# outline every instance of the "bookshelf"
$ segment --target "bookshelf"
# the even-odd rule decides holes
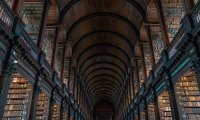
[[[64,83],[67,87],[68,89],[69,79],[69,74],[70,64],[70,60],[68,59],[66,59],[64,63],[64,77],[63,81]]]
[[[60,120],[60,106],[58,104],[54,104],[53,108],[52,119],[53,120]]]
[[[163,120],[172,120],[171,107],[170,105],[169,94],[167,91],[164,91],[160,96],[159,94],[158,101],[160,115],[160,119]]]
[[[185,76],[180,78],[179,80],[176,84],[176,97],[179,102],[177,102],[179,106],[179,110],[181,119],[184,120],[199,120],[200,118],[199,111],[200,113],[200,92],[198,86],[197,79],[195,75],[191,76]]]
[[[140,112],[140,120],[146,120],[146,114],[143,108]]]
[[[55,28],[46,28],[44,32],[44,37],[42,41],[42,49],[46,56],[46,59],[50,65],[51,63],[52,56],[54,43],[55,37]]]
[[[145,61],[145,65],[147,76],[148,78],[150,70],[152,70],[151,57],[149,44],[143,44],[144,56]]]
[[[164,42],[163,44],[162,34],[160,28],[161,27],[153,27],[153,26],[150,28],[152,41],[154,54],[156,64],[158,62],[161,56],[161,54],[164,48]]]
[[[48,119],[48,114],[49,102],[49,98],[45,93],[41,92],[42,93],[39,93],[37,106],[36,117],[37,120],[44,120]]]
[[[138,65],[139,79],[139,88],[143,86],[142,85],[144,82],[144,76],[143,69],[142,60],[138,60]]]
[[[26,2],[25,0],[22,10],[22,19],[25,24],[25,29],[34,42],[37,43],[38,35],[40,27],[40,23],[42,16],[43,7],[43,3],[42,1],[40,2]]]
[[[153,103],[149,103],[148,108],[148,120],[156,120],[155,115],[155,108]]]
[[[64,111],[66,112],[61,113],[63,114],[63,119],[61,120],[68,120],[68,112]]]
[[[56,55],[55,68],[55,69],[58,74],[59,79],[61,75],[61,73],[62,62],[63,54],[63,49],[65,49],[61,46],[60,45],[57,49]]]
[[[183,0],[162,0],[163,11],[165,16],[165,20],[168,33],[169,39],[171,42],[173,38],[177,32],[180,26],[180,22],[183,17],[185,13],[185,11],[183,5]]]
[[[6,104],[4,112],[3,120],[24,120],[28,119],[29,110],[30,110],[32,91],[32,85],[28,83],[28,81],[21,77],[17,75],[14,75],[10,83],[9,88],[8,94],[7,97]]]

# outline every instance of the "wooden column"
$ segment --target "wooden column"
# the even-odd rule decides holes
[[[64,73],[66,68],[64,68],[65,66],[65,62],[66,58],[65,60],[66,54],[65,56],[66,49],[66,45],[64,43],[63,48],[63,54],[62,59],[63,57],[61,64],[62,64],[61,67],[61,77],[60,75],[61,80],[64,80]]]
[[[31,102],[31,106],[29,116],[29,120],[32,120],[36,118],[37,107],[38,103],[38,97],[41,92],[41,87],[36,85],[34,85],[32,98]]]
[[[190,12],[190,11],[194,6],[194,1],[192,0],[182,0],[184,1],[184,5],[185,7],[186,13]]]
[[[134,87],[132,85],[132,78],[133,77],[129,76],[129,91],[130,99],[130,103],[128,104],[130,104],[133,97],[133,89],[130,88]],[[131,71],[132,71],[132,70],[131,69]]]
[[[44,0],[43,9],[42,16],[40,24],[39,34],[38,35],[37,45],[40,49],[41,47],[41,43],[43,38],[43,34],[45,29],[48,12],[50,7],[50,2],[51,4],[50,0]]]
[[[63,116],[64,108],[64,103],[65,97],[63,97],[61,101],[60,110],[60,120],[63,120]]]
[[[155,114],[155,120],[160,120],[160,115],[158,105],[158,97],[155,89],[153,87],[152,90],[153,102]]]
[[[22,16],[20,14],[23,7],[24,0],[14,0],[13,8],[13,12],[18,16]]]
[[[52,58],[51,63],[51,67],[55,69],[55,62],[56,56],[57,44],[59,37],[59,33],[61,32],[60,28],[56,28],[55,41],[54,39],[53,47],[52,56],[51,60]]]
[[[132,88],[132,98],[135,99],[135,88],[134,75],[134,68],[131,68],[131,74],[132,86],[133,90]]]
[[[150,51],[151,59],[152,69],[153,67],[154,65],[155,67],[155,57],[153,47],[152,38],[151,40],[151,35],[150,26],[146,26],[145,28],[148,36],[148,42]]]
[[[144,78],[144,82],[147,78],[147,74],[146,70],[145,59],[143,47],[143,43],[140,43],[140,49],[142,54],[142,58],[143,70]]]
[[[136,107],[138,114],[138,119],[140,120],[140,109],[138,105],[136,105],[137,109]]]
[[[146,100],[147,99],[143,96],[144,103],[145,115],[145,119],[148,120],[148,108]]]
[[[49,111],[48,120],[52,120],[53,113],[53,109],[55,102],[54,98],[54,94],[55,88],[54,88],[51,93],[50,102],[49,107]]]
[[[170,42],[169,39],[166,25],[163,11],[161,0],[155,0],[155,2],[158,14],[159,21],[161,26],[160,25],[161,29],[163,38],[163,42],[166,48],[168,46]]]
[[[8,49],[6,55],[5,59],[4,60],[2,66],[2,70],[0,76],[0,99],[1,97],[0,102],[0,119],[3,119],[4,109],[6,104],[7,96],[9,89],[9,85],[12,78],[11,79],[13,72],[14,74],[15,68],[15,63],[16,65],[15,61],[11,60],[12,52],[14,46],[15,45],[11,44]]]
[[[70,120],[70,115],[71,117],[70,112],[71,112],[70,109],[71,105],[69,105],[68,110],[68,120]]]
[[[169,83],[168,89],[170,102],[171,107],[171,111],[173,120],[180,120],[177,106],[175,93],[174,88],[174,84],[173,84],[171,76],[169,71],[166,69],[167,77],[167,79]]]
[[[139,77],[138,64],[138,60],[136,58],[135,62],[136,70],[135,68],[136,72],[137,84],[137,92],[139,90],[140,82]]]

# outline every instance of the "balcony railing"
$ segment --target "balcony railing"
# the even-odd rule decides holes
[[[183,27],[183,24],[179,29],[175,36],[174,37],[169,47],[168,46],[168,51],[167,49],[169,59],[176,53],[177,49],[178,48],[176,48],[179,43],[182,39],[183,37],[186,33],[186,32]]]
[[[10,29],[12,29],[12,26],[14,22],[15,16],[13,12],[9,7],[6,2],[5,4],[5,1],[1,0],[0,0],[0,20]]]
[[[193,9],[192,13],[192,17],[193,21],[195,27],[199,25],[200,23],[200,3],[199,1]]]

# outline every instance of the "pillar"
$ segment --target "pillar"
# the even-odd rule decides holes
[[[16,15],[21,16],[20,14],[23,7],[24,0],[15,0],[13,6],[13,10]]]
[[[194,6],[194,1],[192,0],[183,0],[184,2],[186,13],[189,13],[190,11]]]
[[[152,90],[153,102],[155,114],[155,118],[156,120],[160,120],[160,115],[158,105],[158,97],[155,89],[153,87]]]
[[[1,105],[0,103],[0,119],[3,119],[4,109],[6,104],[7,96],[9,88],[10,81],[12,76],[12,74],[15,70],[15,66],[16,62],[17,61],[11,60],[11,57],[13,53],[13,45],[11,44],[8,49],[6,55],[6,56],[3,62],[2,66],[2,70],[0,76],[0,99],[1,97],[0,101]]]
[[[166,70],[167,76],[167,80],[168,84],[169,84],[167,89],[169,93],[169,97],[170,101],[171,111],[173,120],[179,120],[179,118],[180,120],[178,111],[177,107],[176,98],[174,89],[174,85],[172,81],[172,79],[170,73],[167,69],[163,68]]]
[[[33,88],[33,93],[31,103],[30,113],[29,116],[29,120],[32,120],[36,118],[37,106],[38,102],[38,98],[39,94],[41,91],[41,87],[36,85],[37,86]]]
[[[162,5],[161,0],[155,0],[156,8],[157,8],[158,16],[159,20],[162,33],[163,37],[163,42],[165,46],[165,47],[169,45],[170,41],[169,40],[168,34],[165,21],[164,16]]]
[[[50,101],[49,108],[49,113],[48,120],[52,120],[53,108],[55,103],[54,96],[54,90],[55,92],[54,88],[51,93]]]
[[[146,70],[145,59],[143,47],[143,43],[140,43],[140,48],[142,56],[142,61],[143,67],[144,81],[147,79],[147,74]]]
[[[150,26],[145,26],[146,32],[147,32],[148,40],[149,47],[150,49],[151,59],[152,69],[154,65],[155,67],[155,58],[154,54],[153,45],[152,41],[151,36]]]
[[[41,42],[43,38],[43,35],[45,28],[47,18],[49,7],[50,9],[50,0],[44,0],[43,8],[42,17],[40,24],[40,28],[38,36],[37,46],[40,48],[41,48]]]

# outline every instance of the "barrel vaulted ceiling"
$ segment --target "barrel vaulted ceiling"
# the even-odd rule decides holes
[[[59,36],[65,36],[58,42],[66,44],[66,52],[65,50],[66,57],[72,57],[73,66],[78,74],[80,80],[85,88],[89,98],[93,105],[101,101],[111,102],[115,106],[120,99],[124,88],[127,83],[127,80],[130,73],[130,69],[132,65],[132,59],[139,55],[136,45],[140,40],[141,36],[140,30],[143,25],[146,21],[146,12],[147,8],[146,4],[146,0],[58,0],[58,4],[59,22],[62,26],[63,33],[60,32]],[[52,10],[52,14],[56,11]]]

